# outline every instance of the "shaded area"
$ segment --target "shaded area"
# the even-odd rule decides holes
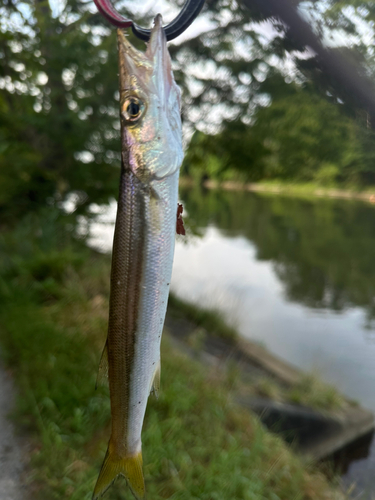
[[[347,473],[349,469],[351,462],[359,460],[364,459],[369,456],[370,451],[373,439],[374,439],[374,432],[372,431],[359,439],[354,443],[335,453],[328,459],[333,461],[336,468],[343,474]]]

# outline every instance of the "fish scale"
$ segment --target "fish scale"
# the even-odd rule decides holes
[[[122,154],[120,188],[114,238],[112,260],[108,335],[100,366],[103,373],[108,370],[112,423],[108,449],[94,491],[93,500],[100,498],[119,474],[124,475],[136,499],[144,499],[145,491],[142,468],[141,434],[145,412],[150,391],[158,392],[160,371],[160,344],[166,311],[172,270],[177,216],[178,187],[179,169],[183,159],[180,111],[180,92],[174,80],[162,25],[161,16],[157,16],[148,47],[145,53],[136,50],[127,40],[122,31],[118,29]]]

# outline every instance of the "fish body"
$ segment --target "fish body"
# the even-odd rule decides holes
[[[174,80],[161,18],[157,15],[146,53],[136,50],[127,40],[122,31],[118,30],[122,159],[120,189],[113,247],[108,336],[101,363],[102,372],[108,370],[112,420],[112,430],[107,452],[94,491],[93,500],[100,498],[118,474],[123,474],[136,499],[144,498],[145,490],[142,469],[141,432],[149,393],[158,391],[160,372],[160,344],[166,311],[172,270],[176,225],[179,169],[183,160],[180,108],[180,91]]]

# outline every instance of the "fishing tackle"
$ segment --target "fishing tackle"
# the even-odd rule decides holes
[[[186,0],[180,13],[167,25],[163,28],[166,35],[167,41],[172,40],[184,32],[196,18],[200,12],[203,6],[205,0]],[[119,14],[112,4],[110,0],[94,0],[95,3],[100,13],[113,25],[120,28],[131,28],[133,32],[138,38],[147,42],[150,38],[151,30],[141,27],[129,19],[124,18],[121,14]]]

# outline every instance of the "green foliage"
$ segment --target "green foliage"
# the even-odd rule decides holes
[[[339,110],[337,105],[333,105],[319,97],[307,92],[297,92],[293,95],[273,102],[271,106],[261,109],[257,114],[254,128],[256,135],[258,133],[267,150],[264,160],[266,178],[294,178],[304,181],[313,180],[322,164],[330,162],[340,166],[346,148],[352,147],[352,124]]]
[[[325,186],[332,186],[339,183],[358,184],[373,183],[375,179],[374,154],[375,137],[372,131],[363,127],[348,116],[342,106],[330,102],[313,92],[309,87],[302,89],[295,85],[290,84],[283,94],[281,81],[277,78],[279,96],[268,106],[258,108],[254,115],[252,124],[248,126],[240,120],[225,122],[221,133],[215,136],[208,136],[198,131],[192,138],[183,166],[183,174],[197,178],[210,178],[221,181],[232,180],[253,181],[275,179],[286,179],[301,182],[313,181]],[[213,163],[216,169],[210,168]]]
[[[85,2],[69,0],[65,7],[55,6],[61,11],[59,16],[53,15],[48,3],[40,0],[34,0],[26,6],[17,0],[1,7],[2,29],[0,36],[0,85],[2,89],[0,99],[0,210],[16,215],[35,209],[46,204],[55,205],[67,198],[70,193],[76,193],[77,205],[84,205],[94,201],[105,202],[117,192],[119,156],[118,104],[116,100],[117,82],[117,58],[115,33],[105,28],[101,16],[91,14],[89,5]],[[23,8],[27,8],[27,15],[23,16]]]
[[[209,178],[221,181],[228,180],[242,181],[242,182],[258,180],[263,177],[262,161],[262,157],[265,153],[265,148],[252,132],[252,130],[241,122],[237,120],[225,124],[224,131],[216,136],[211,136],[205,135],[201,132],[196,132],[191,141],[182,166],[181,174],[191,176],[196,180],[201,180]],[[214,170],[211,165],[215,166]]]
[[[193,137],[184,166],[184,172],[199,181],[204,175],[214,179],[243,181],[275,178],[316,179],[320,182],[374,182],[374,136],[367,128],[368,118],[366,110],[360,109],[344,89],[343,98],[322,74],[314,58],[307,58],[303,48],[285,36],[286,26],[254,7],[250,10],[239,3],[221,0],[206,5],[205,14],[211,27],[199,36],[170,46],[177,80],[183,91],[183,118],[190,130],[200,129]],[[0,40],[0,212],[14,218],[42,206],[59,206],[73,195],[79,212],[87,209],[91,202],[104,203],[117,195],[120,157],[117,80],[117,56],[115,34],[91,4],[81,0],[70,0],[53,5],[43,0],[6,0],[0,8],[1,27]],[[332,1],[327,3],[325,15],[328,23],[355,34],[355,26],[344,17],[347,3]],[[368,2],[359,2],[356,12],[368,23],[372,20]],[[370,68],[373,61],[368,49],[363,59]],[[326,170],[327,163],[337,168],[337,176]],[[133,39],[136,46],[144,47],[143,43]],[[325,16],[320,16],[320,22],[324,26]]]
[[[340,170],[336,165],[332,163],[328,163],[324,162],[320,167],[314,174],[314,180],[319,184],[323,186],[334,186],[339,176]]]

